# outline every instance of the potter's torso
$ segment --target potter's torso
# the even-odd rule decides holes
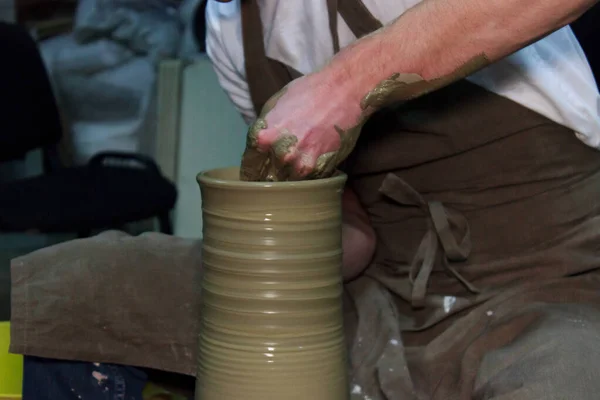
[[[593,76],[584,54],[571,29],[567,27],[483,70],[469,77],[470,81],[502,96],[517,102],[576,132],[579,139],[594,147],[600,148],[600,117],[598,107],[600,99]],[[259,0],[267,56],[283,63],[304,74],[314,72],[326,64],[333,55],[326,0],[300,2],[277,0]],[[207,51],[213,61],[221,84],[247,121],[252,120],[255,116],[245,75],[240,6],[240,0],[235,0],[229,3],[209,1],[207,9]],[[383,23],[388,23],[421,1],[417,0],[362,0],[370,12]],[[344,20],[338,14],[338,30],[341,47],[345,46],[357,40]]]

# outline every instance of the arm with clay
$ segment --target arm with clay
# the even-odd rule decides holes
[[[322,70],[294,81],[270,100],[249,132],[246,149],[242,162],[242,178],[249,180],[290,180],[319,178],[330,175],[336,167],[353,149],[363,124],[373,112],[389,104],[410,100],[461,79],[570,23],[595,4],[597,0],[425,0],[405,13],[387,26],[357,41],[344,49]]]
[[[407,100],[446,85],[471,74],[489,64],[499,60],[517,51],[572,22],[598,1],[596,0],[485,0],[426,0],[408,11],[391,24],[351,45],[334,58],[327,68],[335,78],[345,80],[344,76],[352,76],[361,80],[355,84],[355,96],[360,97],[363,110],[369,107],[376,109],[392,102]],[[371,60],[377,60],[376,68],[363,68]]]

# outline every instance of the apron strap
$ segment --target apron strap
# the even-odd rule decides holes
[[[356,37],[360,38],[373,32],[383,27],[383,24],[376,18],[372,14],[366,7],[361,0],[339,0],[338,11],[344,19]]]
[[[330,32],[333,44],[333,49],[335,55],[340,51],[339,37],[338,32],[338,21],[337,17],[338,9],[338,0],[327,0],[327,7],[328,11],[329,23]]]
[[[412,284],[411,303],[414,308],[423,308],[426,302],[427,288],[429,280],[435,266],[440,245],[443,252],[442,265],[448,271],[464,286],[473,293],[479,293],[479,290],[459,273],[454,266],[454,263],[459,263],[467,260],[471,251],[470,229],[467,219],[461,214],[457,212],[451,212],[440,201],[427,201],[413,188],[406,182],[395,174],[391,173],[385,177],[380,187],[379,192],[399,205],[405,207],[420,207],[428,218],[427,223],[428,228],[412,260],[408,278]]]
[[[366,7],[361,0],[327,0],[327,4],[329,20],[329,24],[334,50],[334,54],[339,52],[340,48],[338,31],[337,26],[337,14],[339,13],[357,38],[367,35],[383,27],[383,24],[376,18],[372,14]]]
[[[243,46],[245,62],[246,78],[249,88],[251,98],[256,114],[259,115],[264,105],[269,99],[293,80],[303,75],[290,67],[267,57],[264,45],[263,26],[260,15],[260,11],[256,0],[242,0],[241,5]]]

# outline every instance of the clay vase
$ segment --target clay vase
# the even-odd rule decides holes
[[[347,353],[344,338],[342,308],[341,196],[346,177],[343,173],[328,179],[296,182],[247,182],[239,180],[239,168],[224,168],[198,174],[203,204],[203,251],[202,306],[200,328],[196,400],[348,400]]]

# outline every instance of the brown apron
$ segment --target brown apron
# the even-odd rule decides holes
[[[365,126],[357,148],[344,166],[379,238],[375,258],[363,276],[346,285],[348,334],[352,360],[353,398],[364,400],[438,399],[443,400],[574,400],[599,398],[600,388],[600,277],[600,154],[577,140],[573,132],[517,104],[463,80],[403,106],[378,112]],[[164,235],[148,234],[135,237],[109,232],[90,239],[67,242],[12,261],[12,352],[61,359],[128,364],[193,375],[196,367],[196,346],[199,297],[199,244]],[[242,10],[248,81],[257,112],[272,95],[300,73],[266,57],[256,0],[244,0]],[[328,0],[330,15],[337,9],[358,37],[382,26],[358,0]],[[329,23],[334,35],[334,50],[338,49],[335,18]]]
[[[571,131],[522,106],[466,81],[461,81],[403,106],[381,111],[367,122],[355,151],[343,167],[369,216],[378,238],[376,254],[365,275],[346,286],[351,305],[348,312],[355,390],[363,399],[469,399],[473,398],[564,399],[596,398],[600,387],[592,373],[582,377],[570,371],[591,346],[596,357],[600,352],[600,311],[600,282],[597,275],[600,260],[600,154],[580,142]],[[265,55],[262,35],[257,2],[243,1],[243,25],[247,78],[257,113],[267,99],[299,74]],[[358,38],[382,26],[359,0],[329,0],[330,23],[335,51],[339,50],[334,6]],[[584,325],[594,335],[592,343],[573,338]],[[553,371],[541,371],[552,356],[557,357]],[[553,343],[569,349],[568,356],[562,358]],[[538,341],[545,340],[546,351],[540,351]]]

